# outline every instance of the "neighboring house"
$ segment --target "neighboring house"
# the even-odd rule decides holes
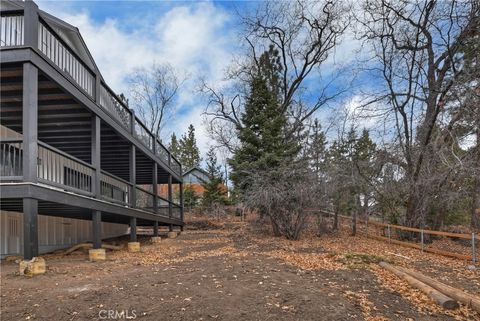
[[[193,167],[183,173],[183,181],[186,188],[187,186],[193,190],[198,196],[202,197],[204,192],[204,188],[202,184],[206,181],[208,181],[209,180],[208,173],[204,170],[198,167]]]
[[[33,1],[2,1],[1,8],[0,39],[1,68],[0,79],[0,226],[0,255],[22,254],[26,260],[50,250],[67,247],[79,242],[93,241],[95,249],[100,247],[102,238],[124,234],[130,229],[131,240],[136,240],[136,225],[151,225],[157,233],[159,225],[184,227],[182,193],[174,200],[172,191],[177,184],[182,191],[182,174],[181,165],[114,92],[106,84],[78,29],[38,8]],[[158,189],[163,184],[169,186],[166,197],[159,196]]]

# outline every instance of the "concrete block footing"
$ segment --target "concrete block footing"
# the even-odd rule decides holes
[[[106,250],[101,248],[99,249],[90,249],[89,252],[89,260],[92,262],[105,261],[106,257]]]
[[[176,233],[178,232],[172,231],[170,232],[168,232],[167,237],[170,238],[176,238],[178,234]]]
[[[153,236],[152,238],[151,236],[151,243],[160,243],[161,241],[161,237],[157,236]]]
[[[46,271],[46,263],[44,259],[40,257],[35,257],[31,259],[33,260],[24,260],[20,261],[19,265],[19,269],[20,275],[23,275],[31,277],[38,275],[44,274]]]
[[[129,242],[128,245],[128,252],[134,253],[135,252],[140,252],[140,243],[138,242]]]

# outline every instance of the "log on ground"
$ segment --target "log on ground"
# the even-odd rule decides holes
[[[441,306],[446,309],[455,309],[459,307],[458,303],[453,299],[447,296],[429,285],[424,283],[408,274],[400,270],[385,262],[380,262],[379,265],[391,272],[400,277],[406,281],[411,285],[420,290],[426,294],[435,302]]]

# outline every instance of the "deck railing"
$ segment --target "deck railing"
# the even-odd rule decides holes
[[[38,49],[61,70],[70,76],[73,81],[91,97],[94,97],[95,78],[93,74],[69,48],[64,44],[62,40],[58,37],[42,22],[40,21],[38,31]]]
[[[101,107],[102,107],[119,122],[125,128],[130,131],[131,125],[131,114],[129,110],[125,105],[105,84],[101,84],[100,91],[100,99],[99,103]]]
[[[78,194],[93,196],[93,189],[95,169],[92,165],[42,142],[38,142],[37,176],[40,183]],[[100,193],[102,200],[130,207],[133,194],[135,191],[135,207],[155,214],[153,187],[148,185],[133,188],[133,184],[114,175],[102,170],[100,174]],[[21,139],[0,140],[0,181],[15,181],[23,179],[23,151]],[[170,202],[162,196],[157,196],[157,215],[169,217]],[[181,219],[181,212],[176,196],[172,204],[172,218]]]
[[[180,175],[182,174],[181,165],[179,161],[177,160],[172,156],[171,157],[171,162],[170,166],[176,173]]]
[[[165,164],[169,164],[169,152],[157,139],[156,141],[156,145],[155,150],[156,154]]]
[[[136,197],[135,201],[136,201],[135,207],[151,212],[155,211],[154,210],[153,203],[154,205],[154,194],[144,189],[137,186],[136,189]]]
[[[0,23],[0,47],[18,46],[22,46],[24,43],[24,19],[23,14],[17,14],[11,15],[1,16]]]
[[[104,171],[102,171],[101,176],[101,195],[103,199],[124,205],[129,205],[131,194],[132,184],[122,179]]]
[[[38,178],[40,182],[73,191],[82,194],[92,195],[92,179],[94,172],[94,167],[87,163],[73,157],[46,144],[39,142],[38,151]]]
[[[23,173],[22,169],[24,165],[22,163],[23,159],[22,140],[5,140],[0,142],[0,175],[3,179],[7,179],[12,180],[21,179]]]
[[[149,131],[141,122],[141,121],[136,118],[135,121],[135,127],[134,129],[135,137],[150,150],[153,151],[153,135],[151,135]]]

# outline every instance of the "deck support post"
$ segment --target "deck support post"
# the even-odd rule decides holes
[[[92,183],[92,191],[93,195],[97,198],[101,198],[101,188],[100,183],[101,179],[101,153],[100,149],[101,143],[101,126],[100,117],[94,114],[92,117],[91,142],[91,162],[94,168],[94,171]]]
[[[24,235],[24,260],[30,260],[34,257],[38,256],[39,251],[38,246],[38,200],[30,198],[23,198],[23,211],[24,215],[23,219]]]
[[[95,210],[93,211],[92,212],[92,220],[93,248],[96,249],[100,249],[101,247],[101,212],[96,210]]]
[[[38,149],[38,69],[32,63],[23,63],[23,82],[22,123],[23,145],[23,175],[24,181],[28,182],[37,183]]]
[[[173,226],[171,223],[169,226],[169,232],[173,232]]]
[[[168,196],[169,206],[168,210],[169,218],[172,218],[172,214],[173,206],[172,201],[173,203],[173,197],[172,180],[172,176],[173,175],[169,174],[168,179]]]
[[[131,217],[130,220],[130,241],[133,242],[137,242],[137,222],[135,217]]]
[[[157,164],[154,160],[153,167],[152,179],[152,183],[153,201],[153,210],[156,215],[158,212],[158,181],[157,183],[158,175],[158,169]]]
[[[24,1],[24,42],[25,46],[28,46],[36,50],[38,49],[38,26],[39,22],[38,13],[38,7],[36,3],[32,1]]]
[[[131,201],[131,207],[136,207],[136,150],[135,145],[132,144],[129,151],[129,167],[130,183],[132,184]]]
[[[184,217],[184,196],[183,183],[180,183],[179,186],[180,192],[179,190],[180,202],[180,219],[183,223]]]
[[[158,237],[159,230],[158,221],[156,221],[154,222],[153,231],[153,235],[154,237]]]

